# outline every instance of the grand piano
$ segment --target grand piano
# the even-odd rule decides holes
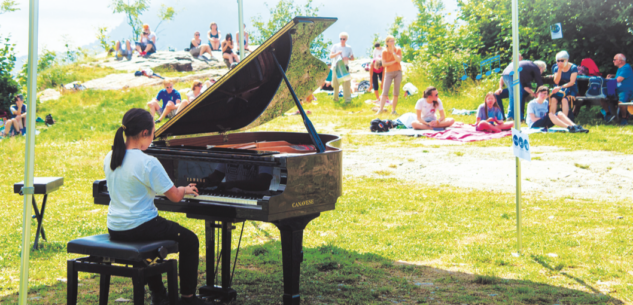
[[[237,293],[231,286],[238,252],[231,268],[231,234],[237,222],[243,224],[245,220],[269,222],[279,228],[281,237],[284,287],[283,304],[299,304],[300,265],[303,259],[302,245],[304,228],[322,212],[335,209],[337,198],[342,194],[342,159],[341,140],[339,136],[317,133],[299,102],[307,97],[325,80],[328,73],[327,65],[310,54],[310,43],[334,22],[337,18],[296,17],[259,47],[197,98],[186,108],[156,130],[154,142],[144,153],[157,157],[177,187],[196,182],[200,193],[198,197],[188,196],[180,202],[175,203],[160,195],[155,198],[155,205],[160,211],[182,213],[188,217],[205,220],[207,283],[199,291],[201,296],[218,301],[228,302],[237,298]],[[297,106],[306,127],[306,132],[247,132],[281,115]],[[106,180],[96,180],[93,185],[94,203],[108,205],[110,201]]]

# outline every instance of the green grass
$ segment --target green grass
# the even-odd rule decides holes
[[[548,198],[546,194],[525,196],[523,208],[523,249],[521,257],[513,257],[516,248],[514,195],[480,190],[464,191],[448,187],[433,187],[396,180],[397,167],[393,170],[380,171],[381,179],[346,178],[335,210],[323,213],[309,225],[305,232],[301,287],[304,304],[429,304],[619,304],[633,301],[632,229],[627,219],[633,218],[633,206],[628,202],[606,202]],[[58,123],[48,128],[38,125],[41,133],[36,139],[36,176],[64,176],[65,184],[60,190],[50,195],[45,220],[48,241],[42,243],[43,249],[31,253],[30,289],[31,304],[65,304],[65,261],[78,256],[66,254],[66,243],[72,239],[106,232],[107,207],[92,204],[92,181],[103,178],[103,158],[110,148],[113,136],[124,112],[131,107],[143,107],[157,88],[135,88],[127,91],[85,91],[65,95],[59,100],[38,105],[38,117],[51,112]],[[2,140],[0,182],[4,207],[0,212],[0,219],[0,304],[14,304],[17,299],[23,197],[12,194],[12,184],[23,179],[24,141],[22,137]],[[234,286],[239,293],[239,304],[277,303],[282,295],[279,232],[273,225],[247,221]],[[418,146],[427,150],[440,146],[419,144],[417,138],[354,135],[367,129],[373,114],[364,103],[372,95],[365,95],[348,105],[333,102],[325,95],[319,95],[317,104],[306,105],[317,130],[343,134],[345,150],[369,145]],[[532,145],[558,146],[573,149],[606,150],[628,153],[629,128],[588,125],[592,131],[589,135],[531,135]],[[96,303],[98,292],[98,277],[81,273],[80,304]],[[299,116],[283,116],[257,130],[305,131]],[[457,93],[448,93],[442,98],[446,107],[474,109],[480,99]],[[132,298],[131,280],[114,278],[109,301],[121,297]],[[171,213],[160,213],[191,229],[203,238],[204,222]],[[399,112],[412,111],[417,96],[400,102]],[[509,139],[466,145],[509,146]],[[200,283],[207,278],[203,261],[200,266]],[[474,116],[456,118],[472,124]],[[190,86],[176,83],[177,90]],[[31,233],[35,233],[35,221],[31,222]]]
[[[121,72],[112,68],[106,67],[87,65],[89,64],[83,63],[76,63],[65,65],[55,65],[43,71],[38,72],[38,91],[50,88],[58,89],[60,85],[70,83],[76,81],[85,82],[90,80],[104,77],[111,74],[119,73]]]

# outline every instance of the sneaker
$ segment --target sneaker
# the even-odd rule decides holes
[[[155,119],[155,124],[157,124],[161,122],[160,118],[159,120],[158,118],[156,121]]]
[[[178,305],[208,305],[213,303],[211,303],[205,302],[205,301],[199,298],[195,295],[191,296],[193,297],[187,298],[181,297],[178,303]]]
[[[155,292],[151,292],[151,304],[154,305],[169,305],[169,300],[168,298],[166,289],[163,287],[162,291]]]
[[[395,111],[392,111],[391,114],[393,115],[397,115],[399,114]]]
[[[576,125],[576,128],[577,132],[583,133],[587,133],[590,131],[586,129],[580,125]]]
[[[610,123],[615,119],[615,115],[609,114],[607,114],[604,119],[605,121],[605,123]]]
[[[629,124],[628,123],[627,119],[624,119],[624,118],[620,120],[620,124],[621,126],[625,126]]]
[[[577,131],[578,130],[574,127],[576,126],[568,126],[567,128],[570,133],[576,133]]]
[[[144,57],[146,54],[146,52],[144,51],[140,52],[139,55],[140,57]]]

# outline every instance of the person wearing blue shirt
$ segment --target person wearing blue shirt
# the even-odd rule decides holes
[[[521,121],[525,121],[525,100],[528,95],[531,97],[535,97],[532,85],[533,81],[535,83],[537,88],[543,85],[543,81],[541,76],[546,70],[547,66],[545,62],[537,60],[533,62],[528,60],[523,60],[523,56],[519,55],[519,68],[522,70],[519,72],[520,86],[519,95],[520,105],[520,115]],[[510,90],[513,77],[510,73],[514,71],[513,63],[511,62],[503,71],[499,84],[499,88],[495,93],[495,97],[499,106],[503,112],[504,108],[502,99],[509,98],[507,120],[514,120],[514,90]],[[507,88],[503,89],[504,83]]]
[[[574,120],[572,109],[578,93],[578,87],[576,81],[578,74],[578,69],[576,65],[569,62],[569,55],[567,51],[562,51],[556,54],[556,65],[553,66],[552,70],[554,74],[554,82],[556,85],[552,91],[550,99],[550,113],[556,113],[558,108],[558,103],[560,103],[563,112],[569,119]]]
[[[511,122],[503,122],[503,112],[496,101],[495,96],[493,92],[490,92],[486,95],[484,103],[479,106],[477,113],[476,131],[482,131],[496,133],[506,130],[510,129],[515,125]]]
[[[552,113],[549,106],[547,99],[549,91],[549,87],[542,86],[537,89],[536,94],[537,98],[528,103],[527,110],[527,117],[526,121],[529,128],[550,128],[556,125],[560,127],[567,128],[570,133],[588,133],[588,131],[581,126],[574,123],[563,113],[559,111]]]
[[[147,104],[150,113],[153,117],[157,111],[160,115],[159,119],[155,121],[157,123],[161,122],[166,116],[171,118],[175,115],[179,105],[181,101],[181,97],[179,92],[173,88],[173,81],[166,79],[163,83],[165,89],[161,90],[154,99]],[[162,107],[160,106],[159,101],[163,102],[162,103]]]
[[[606,76],[608,79],[615,78],[617,81],[617,85],[616,92],[618,95],[618,104],[627,103],[633,100],[633,70],[630,65],[626,63],[626,59],[625,55],[620,53],[621,54],[616,54],[613,60],[615,66],[619,67],[615,76],[611,75]],[[620,125],[627,125],[627,111],[633,113],[633,106],[620,106],[620,112],[621,116]]]

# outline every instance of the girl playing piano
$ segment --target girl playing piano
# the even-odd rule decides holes
[[[178,304],[206,304],[195,296],[199,256],[199,242],[196,234],[176,223],[160,217],[154,204],[155,194],[163,194],[171,201],[180,202],[185,194],[193,194],[197,196],[198,191],[194,183],[187,186],[175,187],[162,165],[156,158],[143,153],[150,145],[154,137],[155,128],[153,119],[149,112],[143,109],[133,108],[124,115],[121,126],[117,130],[112,148],[104,159],[104,169],[111,200],[108,211],[107,224],[111,240],[127,242],[161,240],[175,240],[179,246],[179,269],[181,298]],[[161,274],[147,279],[152,296],[152,304],[168,304],[165,288],[162,283]]]

